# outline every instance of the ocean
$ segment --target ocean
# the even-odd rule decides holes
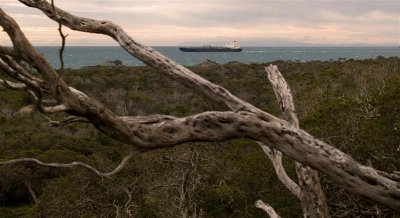
[[[400,47],[243,47],[243,52],[216,52],[194,53],[182,52],[176,47],[153,47],[158,51],[175,61],[186,66],[192,66],[208,60],[214,61],[218,63],[226,63],[232,61],[237,61],[245,63],[262,63],[277,60],[287,60],[304,62],[307,61],[318,60],[322,61],[344,59],[362,59],[375,58],[378,56],[391,57],[400,55]],[[88,47],[78,46],[67,46],[64,53],[65,68],[80,68],[86,66],[102,65],[104,62],[112,60],[119,60],[128,66],[143,66],[144,64],[119,47],[93,46]],[[44,54],[55,68],[59,68],[60,64],[58,56],[58,51],[59,47],[53,46],[42,46],[37,49]]]

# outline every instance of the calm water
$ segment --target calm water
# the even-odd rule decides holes
[[[399,47],[244,47],[242,52],[231,52],[225,53],[221,52],[199,53],[190,53],[182,52],[176,47],[153,47],[158,51],[181,64],[188,66],[195,65],[208,59],[220,63],[224,63],[232,61],[239,61],[245,63],[259,63],[277,60],[308,61],[315,60],[336,60],[340,58],[352,59],[359,59],[374,58],[378,56],[383,56],[387,57],[394,56],[399,56],[400,52]],[[121,60],[125,65],[134,66],[140,66],[144,64],[130,55],[119,47],[66,47],[64,55],[65,68],[79,68],[85,66],[90,66],[103,64],[106,60]],[[57,69],[60,66],[58,56],[58,47],[37,47],[50,61]]]

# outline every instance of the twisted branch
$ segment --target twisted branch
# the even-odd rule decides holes
[[[58,28],[59,34],[61,38],[61,46],[59,50],[60,69],[59,73],[59,76],[60,78],[64,70],[64,60],[63,55],[65,47],[66,39],[68,35],[69,34],[65,35],[62,30],[62,25],[59,21],[58,24]],[[58,15],[56,10],[55,9],[54,0],[51,0],[52,8],[53,8],[53,12],[54,16],[58,19]]]
[[[118,173],[125,167],[129,160],[133,157],[133,153],[131,151],[127,156],[123,158],[119,165],[113,170],[109,172],[105,173],[100,172],[100,171],[93,167],[87,164],[82,162],[76,161],[69,163],[46,163],[34,158],[24,158],[16,159],[0,162],[0,165],[10,165],[20,163],[29,162],[34,163],[38,165],[48,167],[65,168],[69,168],[76,167],[76,166],[85,168],[91,171],[97,175],[102,178],[105,178],[110,177]]]

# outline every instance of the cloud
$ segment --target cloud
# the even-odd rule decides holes
[[[184,0],[177,1],[163,0],[71,0],[67,1],[55,0],[56,5],[76,15],[99,19],[111,20],[121,26],[137,39],[147,44],[156,45],[175,45],[187,41],[200,41],[206,39],[220,38],[232,39],[236,38],[248,41],[261,38],[290,40],[311,43],[334,44],[362,43],[369,44],[399,44],[399,2],[395,0],[275,0]],[[55,28],[56,24],[45,17],[36,9],[28,8],[14,0],[2,0],[1,6],[19,22],[22,28],[35,44],[52,44],[58,40]],[[68,44],[83,45],[89,41],[96,44],[115,44],[110,39],[97,35],[69,31]],[[0,43],[4,44],[6,40],[4,34],[0,34]],[[89,36],[93,40],[87,40]]]

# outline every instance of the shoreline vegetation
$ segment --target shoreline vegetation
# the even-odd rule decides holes
[[[269,62],[263,63],[257,63],[253,62],[247,63],[235,60],[229,61],[225,63],[219,63],[215,60],[207,59],[204,61],[197,64],[191,65],[184,65],[187,67],[206,67],[214,65],[228,65],[233,64],[252,65],[263,64],[266,66],[270,64],[271,63],[279,62],[298,63],[321,62],[338,62],[357,61],[362,60],[383,59],[397,58],[400,56],[388,56],[390,57],[380,55],[375,58],[369,58],[359,59],[340,57],[336,59],[322,60],[317,60],[305,61],[297,59],[298,60],[277,60]],[[122,66],[129,67],[142,67],[145,65],[141,66],[133,66],[127,65],[122,61],[118,59],[114,59],[116,60],[107,60],[102,63],[97,65],[93,65],[83,66],[77,69],[95,67],[118,67]],[[71,69],[75,69],[77,68],[68,68]]]
[[[129,209],[136,217],[175,217],[180,215],[179,206],[183,176],[188,175],[185,181],[190,188],[189,200],[204,217],[264,217],[264,212],[254,207],[254,202],[259,199],[265,200],[283,217],[297,217],[302,213],[300,203],[278,180],[270,162],[255,142],[244,138],[217,143],[205,142],[186,143],[176,147],[137,153],[124,170],[110,179],[100,180],[92,173],[84,169],[55,169],[26,164],[19,164],[12,167],[0,167],[0,217],[55,217],[62,214],[68,217],[115,217],[116,208]],[[400,64],[400,57],[379,57],[372,59],[342,59],[331,61],[276,61],[258,64],[246,64],[234,61],[223,65],[209,60],[189,68],[201,76],[226,88],[237,96],[278,117],[281,112],[264,70],[270,63],[278,66],[291,88],[300,122],[300,126],[313,135],[337,147],[361,163],[387,172],[400,171]],[[0,151],[3,160],[26,157],[36,158],[48,162],[59,162],[82,161],[104,171],[114,168],[129,148],[99,132],[90,125],[82,124],[56,128],[48,127],[46,118],[28,106],[34,103],[26,93],[12,92],[0,86]],[[209,110],[225,110],[222,106],[212,101],[145,66],[124,66],[120,62],[110,61],[108,66],[90,66],[77,69],[66,69],[62,75],[68,84],[99,100],[121,116],[159,114],[183,116]],[[378,216],[387,217],[396,216],[395,212],[370,200],[348,193],[333,183],[321,173],[322,185],[327,198],[328,206],[333,216]],[[284,164],[291,178],[296,178],[293,162],[285,159]],[[40,200],[35,205],[31,190]],[[60,119],[64,115],[51,115],[51,119]],[[125,205],[129,197],[129,206]]]

